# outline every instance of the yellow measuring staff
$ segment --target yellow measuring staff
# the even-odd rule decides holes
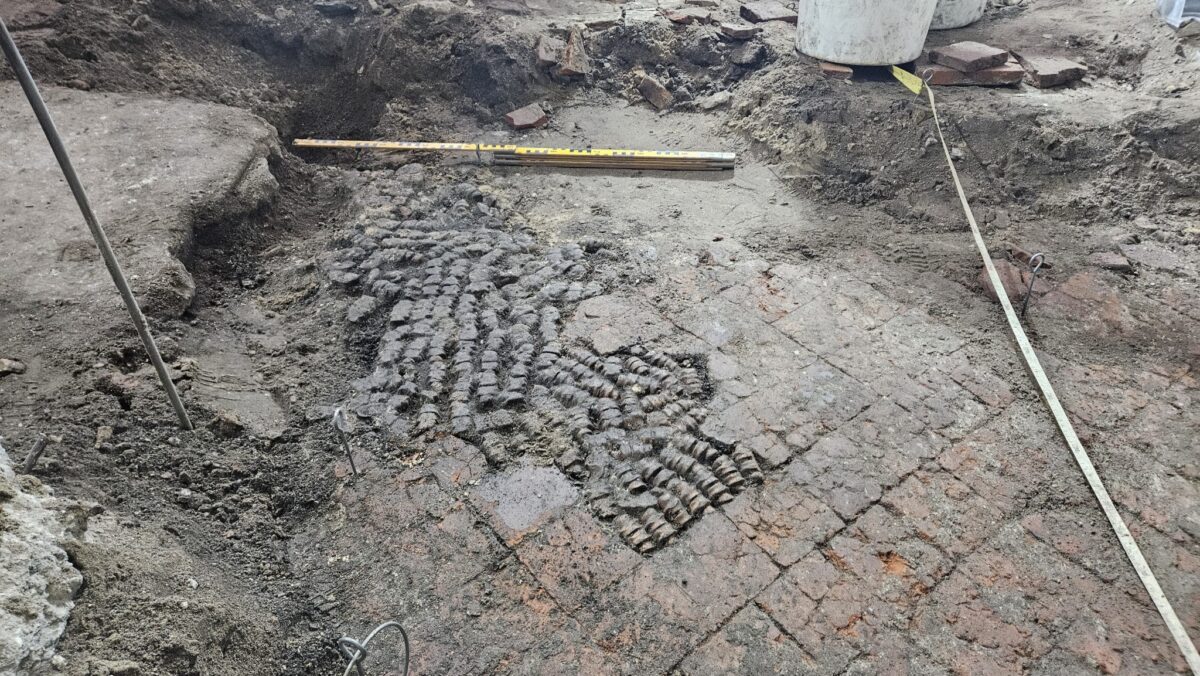
[[[514,145],[450,143],[416,142],[397,142],[346,140],[297,139],[292,142],[294,147],[320,148],[363,149],[409,151],[436,151],[481,152],[516,151],[519,147]]]
[[[620,168],[619,163],[626,163],[629,168],[646,168],[688,170],[699,169],[717,170],[734,168],[737,154],[728,152],[591,148],[584,149],[527,147],[503,144],[409,142],[308,139],[293,140],[294,147],[313,148],[375,150],[392,151],[433,151],[475,153],[492,152],[499,164],[526,164],[551,165],[563,161],[563,166]]]

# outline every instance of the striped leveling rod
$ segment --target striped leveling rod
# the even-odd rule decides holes
[[[504,166],[555,166],[559,167],[704,171],[733,170],[737,154],[725,152],[617,149],[595,148],[581,149],[524,147],[514,145],[457,143],[398,142],[307,139],[295,139],[292,146],[304,148],[350,149],[389,151],[436,151],[480,154],[486,152],[492,154],[494,164]]]

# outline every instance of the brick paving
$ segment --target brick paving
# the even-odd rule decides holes
[[[758,260],[732,260],[680,271],[655,300],[604,295],[582,303],[563,335],[601,337],[607,351],[641,344],[672,354],[700,355],[712,391],[702,432],[714,441],[753,450],[766,477],[722,506],[715,505],[671,542],[650,555],[635,553],[609,523],[597,517],[552,464],[508,464],[499,478],[477,449],[449,437],[430,447],[424,462],[369,489],[370,479],[343,494],[344,511],[317,550],[298,546],[303,566],[330,566],[364,578],[354,614],[382,620],[386,612],[409,618],[419,673],[922,673],[1172,673],[1185,668],[1037,399],[982,364],[978,346],[923,310],[898,303],[847,270],[827,264],[773,266]],[[1048,360],[1068,407],[1090,440],[1102,470],[1116,462],[1133,470],[1114,474],[1110,486],[1189,628],[1200,627],[1194,445],[1196,380],[1170,367],[1121,368]],[[394,563],[357,559],[355,543],[365,540]],[[497,501],[497,480],[535,486]],[[1148,454],[1144,434],[1154,435],[1156,455]]]

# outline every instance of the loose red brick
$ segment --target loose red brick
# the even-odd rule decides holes
[[[915,74],[930,85],[935,86],[955,86],[968,84],[967,74],[949,67],[920,60],[915,67]]]
[[[720,24],[720,29],[724,35],[734,40],[746,40],[754,38],[761,30],[759,27],[749,24],[735,23],[728,22]]]
[[[1087,70],[1085,66],[1066,59],[1052,56],[1021,54],[1016,56],[1027,73],[1030,83],[1039,88],[1047,88],[1063,85],[1080,79],[1085,75]]]
[[[682,8],[662,10],[663,16],[673,23],[684,25],[689,25],[695,23],[699,23],[703,24],[712,22],[711,12],[700,7],[682,7]]]
[[[993,260],[993,264],[1009,297],[1010,301],[1016,302],[1023,298],[1027,292],[1028,282],[1022,270],[1006,260]],[[982,269],[980,275],[980,281],[986,293],[994,300],[998,300],[998,295],[992,284],[986,269]]]
[[[946,66],[929,62],[925,60],[919,60],[914,69],[916,74],[931,85],[936,86],[1003,86],[1017,84],[1023,79],[1025,73],[1018,63],[1011,61],[1002,66],[990,68],[970,73],[966,73]]]
[[[505,122],[515,129],[528,129],[541,127],[548,123],[549,117],[537,103],[534,103],[510,112],[505,115]]]
[[[611,16],[598,17],[584,21],[584,26],[591,30],[601,31],[610,29],[620,24],[621,20],[620,15],[609,15]]]
[[[590,73],[592,69],[589,58],[585,49],[582,33],[578,28],[573,28],[564,48],[559,70],[559,75],[567,77],[584,76]]]
[[[669,90],[656,79],[646,74],[641,80],[638,86],[639,91],[656,109],[661,110],[669,107],[674,102],[674,97]]]
[[[1024,69],[1016,61],[1010,61],[1002,65],[985,69],[968,74],[971,83],[984,86],[1004,86],[1017,84],[1021,82],[1025,75]]]
[[[1134,270],[1132,265],[1126,257],[1118,253],[1112,252],[1100,252],[1089,257],[1089,262],[1098,267],[1122,273],[1132,273]]]
[[[822,73],[827,78],[848,80],[853,77],[854,71],[852,67],[844,65],[824,61],[820,61],[819,66]]]
[[[774,0],[759,0],[743,4],[740,9],[740,17],[755,23],[760,23],[770,21],[784,21],[795,25],[799,19],[796,12],[790,10],[781,3]]]
[[[965,41],[934,49],[929,52],[929,59],[934,63],[946,66],[968,73],[1003,65],[1008,62],[1009,56],[1007,51],[981,43],[969,41]]]

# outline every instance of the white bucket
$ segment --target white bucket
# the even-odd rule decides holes
[[[920,56],[938,0],[798,0],[797,48],[804,54],[826,61],[852,65],[888,65],[914,61]]]
[[[985,13],[987,0],[939,0],[936,7],[931,26],[931,30],[940,30],[964,27],[979,20]]]

